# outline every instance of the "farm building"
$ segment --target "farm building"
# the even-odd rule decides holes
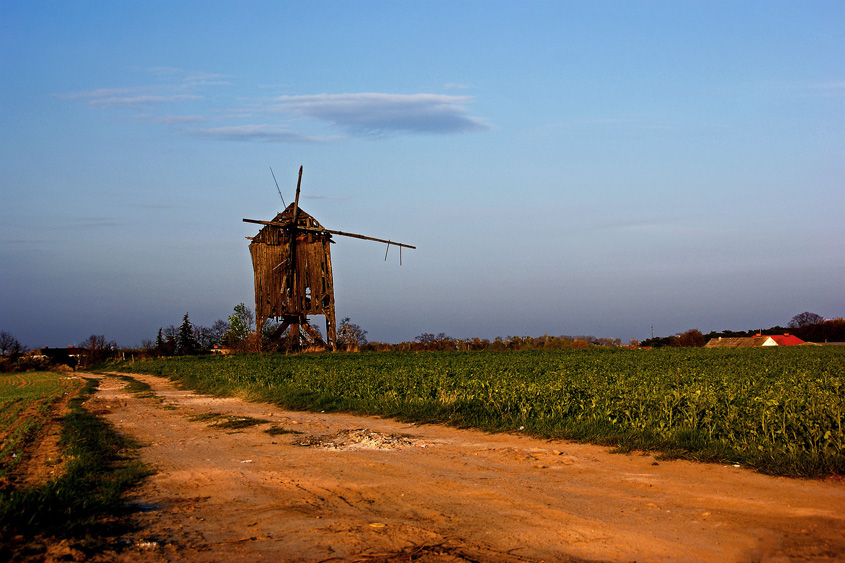
[[[55,364],[59,364],[76,365],[81,357],[87,353],[86,349],[69,346],[65,348],[56,348],[44,347],[37,349],[32,352],[33,357],[39,359],[45,359]]]
[[[785,346],[804,344],[805,342],[796,336],[786,333],[782,335],[764,335],[758,334],[752,337],[741,337],[725,338],[721,337],[712,339],[706,343],[706,347],[711,348],[717,347],[738,348]]]

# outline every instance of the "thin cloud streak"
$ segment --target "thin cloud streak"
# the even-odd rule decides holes
[[[146,89],[96,89],[96,90],[58,94],[59,98],[71,100],[86,100],[91,107],[113,107],[136,108],[143,106],[158,105],[166,103],[202,99],[201,96],[189,94],[178,94],[160,95],[148,94]]]
[[[243,125],[189,130],[193,135],[204,137],[235,141],[268,142],[327,142],[337,139],[330,137],[313,137],[304,135],[291,131],[274,127],[270,125]]]
[[[88,91],[61,93],[56,95],[63,99],[81,99],[102,98],[127,94],[134,94],[140,91],[138,89],[126,88],[101,88]]]
[[[118,227],[121,223],[114,218],[108,217],[82,217],[75,222],[68,225],[64,228],[78,230],[83,230],[95,228],[112,227]]]
[[[413,94],[409,95],[378,93],[353,93],[349,94],[331,94],[284,96],[275,99],[274,109],[285,112],[294,112],[339,126],[354,134],[367,135],[394,132],[435,133],[444,134],[483,131],[489,130],[489,126],[481,119],[468,115],[464,106],[474,100],[468,96],[453,96],[433,94]]]
[[[204,123],[208,121],[208,119],[204,117],[195,115],[166,115],[162,116],[148,115],[141,115],[140,117],[148,118],[160,123],[173,124],[187,124]]]
[[[151,105],[157,105],[172,102],[179,102],[189,100],[197,100],[202,98],[200,96],[183,94],[185,95],[177,95],[163,96],[149,95],[92,99],[88,103],[96,107],[121,107],[134,108]]]
[[[792,84],[788,86],[789,90],[796,92],[805,97],[839,97],[845,95],[845,80],[833,80],[833,81],[805,83]]]
[[[230,75],[200,71],[192,71],[174,67],[150,67],[142,70],[144,70],[156,76],[167,78],[173,77],[181,80],[181,83],[175,87],[179,89],[184,89],[196,86],[221,85],[233,85],[228,79]]]
[[[2,241],[3,244],[14,245],[39,244],[51,243],[53,241],[46,239],[41,239],[34,238],[30,239],[6,239]]]
[[[305,199],[320,200],[345,200],[348,198],[344,196],[321,195],[313,194],[304,194],[301,196]]]

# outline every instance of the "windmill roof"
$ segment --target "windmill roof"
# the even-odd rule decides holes
[[[309,214],[300,207],[298,209],[297,220],[298,226],[307,226],[311,228],[316,228],[323,229],[323,227]],[[275,216],[272,222],[285,223],[289,223],[293,221],[294,205],[292,202],[285,210]]]

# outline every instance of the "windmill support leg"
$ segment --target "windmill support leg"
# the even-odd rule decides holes
[[[284,321],[273,333],[271,336],[271,339],[276,339],[281,337],[284,332],[290,325],[289,321]]]
[[[318,331],[308,324],[303,324],[302,327],[305,332],[310,336],[315,344],[325,347],[326,343],[321,336]]]
[[[336,335],[334,323],[334,319],[333,315],[326,314],[326,331],[328,342],[330,343],[332,351],[337,351]]]

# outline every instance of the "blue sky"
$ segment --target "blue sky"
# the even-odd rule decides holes
[[[184,314],[207,326],[254,298],[247,239],[258,230],[241,218],[270,219],[282,208],[269,168],[290,203],[299,166],[304,165],[302,207],[328,228],[417,245],[384,261],[384,245],[338,237],[333,254],[337,314],[363,326],[371,340],[399,342],[429,331],[459,337],[559,334],[641,339],[688,330],[747,329],[783,325],[803,310],[838,318],[845,308],[845,3],[760,1],[540,2],[52,2],[3,0],[0,4],[0,325],[30,347],[75,345],[94,332],[128,347],[154,337],[158,327],[180,323]]]

